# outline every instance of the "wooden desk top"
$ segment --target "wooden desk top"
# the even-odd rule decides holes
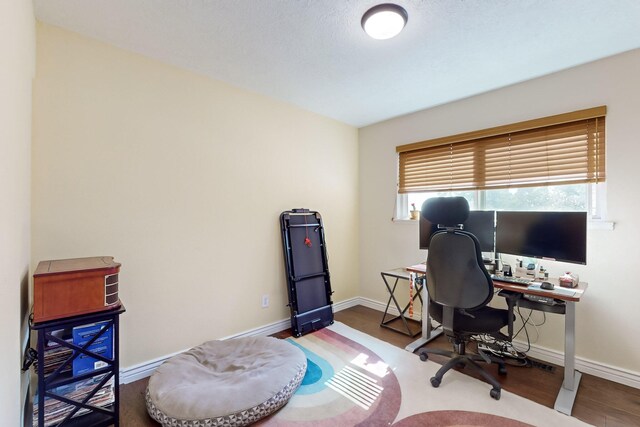
[[[560,287],[557,283],[557,279],[550,278],[545,280],[555,284],[554,290],[546,290],[530,286],[523,286],[507,282],[503,282],[498,279],[493,279],[494,286],[495,288],[518,292],[525,294],[536,295],[546,297],[551,297],[559,300],[575,302],[579,302],[582,296],[588,287],[588,283],[584,282],[579,282],[578,286],[571,288]]]
[[[528,294],[546,297],[550,297],[564,301],[579,302],[582,296],[588,287],[588,283],[584,282],[579,282],[578,286],[574,288],[568,288],[560,287],[557,278],[550,278],[545,281],[552,282],[555,286],[554,290],[544,290],[536,287],[526,286],[501,281],[498,279],[493,279],[493,283],[495,288]],[[421,263],[404,268],[410,272],[425,274],[426,272],[426,265]]]
[[[426,265],[422,263],[414,265],[405,268],[407,271],[416,273],[425,274],[426,272]]]

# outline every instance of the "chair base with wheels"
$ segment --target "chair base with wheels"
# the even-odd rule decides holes
[[[469,366],[481,375],[493,387],[490,391],[490,396],[499,401],[501,394],[501,386],[499,382],[477,362],[494,363],[498,364],[498,373],[505,376],[507,372],[504,361],[497,357],[489,355],[481,351],[477,354],[467,354],[465,350],[465,341],[454,343],[455,351],[450,351],[439,349],[422,349],[419,354],[421,361],[427,361],[430,354],[436,354],[451,358],[448,362],[442,366],[430,380],[431,385],[435,388],[439,387],[446,372],[453,368],[462,368]]]
[[[451,358],[437,372],[430,380],[432,386],[438,388],[446,372],[453,368],[462,368],[469,366],[481,375],[492,387],[490,394],[492,398],[499,400],[501,393],[501,384],[477,362],[498,364],[498,375],[507,375],[506,364],[502,358],[486,353],[478,348],[478,354],[466,353],[466,345],[470,338],[484,328],[487,331],[494,331],[487,334],[497,339],[510,341],[513,334],[513,311],[520,294],[505,293],[500,295],[504,297],[509,309],[505,310],[485,306],[475,314],[485,319],[485,323],[478,323],[474,312],[452,310],[430,302],[435,320],[441,322],[446,312],[453,311],[454,323],[466,332],[456,332],[450,331],[446,334],[454,347],[451,351],[434,348],[424,348],[419,352],[419,356],[422,361],[428,360],[428,354],[435,354]],[[508,335],[503,334],[499,330],[504,324],[507,328]]]

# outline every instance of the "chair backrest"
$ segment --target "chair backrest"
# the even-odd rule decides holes
[[[430,299],[443,306],[466,309],[472,309],[482,307],[490,301],[493,295],[493,283],[484,265],[480,246],[476,237],[472,234],[461,229],[460,225],[465,221],[469,214],[468,202],[463,197],[440,197],[428,199],[422,207],[422,215],[431,222],[439,225],[440,229],[432,235],[429,245],[426,268],[427,278],[427,287]]]

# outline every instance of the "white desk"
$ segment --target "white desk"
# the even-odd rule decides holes
[[[588,284],[581,281],[576,288],[569,289],[558,286],[557,280],[547,279],[556,285],[557,290],[543,290],[539,288],[512,284],[494,279],[494,287],[520,293],[554,298],[564,302],[564,311],[553,311],[565,315],[564,372],[564,379],[555,402],[554,409],[570,416],[581,378],[581,373],[575,369],[575,304],[579,302],[587,288]],[[440,334],[441,330],[434,333],[428,313],[428,305],[427,287],[423,286],[423,329],[421,338],[407,346],[406,350],[413,352]],[[423,264],[418,264],[406,268],[407,271],[425,274],[427,267]],[[527,300],[527,307],[545,311],[546,305],[539,303],[534,303]]]

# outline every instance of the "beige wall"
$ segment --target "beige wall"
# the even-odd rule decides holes
[[[122,265],[119,291],[128,311],[122,316],[121,357],[124,368],[178,351],[211,339],[220,338],[289,318],[279,223],[280,212],[300,206],[318,210],[324,218],[335,303],[358,296],[358,149],[356,129],[318,115],[46,25],[37,24],[37,71],[34,89],[33,144],[32,266],[39,260],[112,254]],[[270,294],[270,308],[261,309],[261,295]]]
[[[577,357],[640,375],[640,342],[632,337],[640,336],[640,288],[637,284],[637,261],[640,257],[640,202],[636,185],[640,181],[638,127],[640,115],[640,49],[631,52],[481,95],[366,127],[360,130],[360,209],[361,213],[360,246],[361,295],[377,301],[387,301],[379,274],[381,270],[415,263],[425,259],[427,253],[418,249],[418,222],[392,222],[396,189],[396,145],[475,130],[607,104],[607,194],[608,218],[615,223],[615,230],[590,230],[588,234],[588,266],[578,267],[565,264],[549,265],[556,274],[567,268],[579,272],[582,279],[589,282],[589,288],[583,301],[577,305]],[[546,324],[540,328],[539,346],[563,352],[563,318],[557,315],[548,315]]]
[[[0,342],[2,346],[0,353],[0,417],[3,425],[20,426],[22,421],[21,412],[29,375],[21,375],[22,354],[23,344],[28,329],[24,320],[28,310],[27,288],[28,284],[30,229],[30,196],[31,104],[31,93],[35,62],[35,32],[32,5],[30,1],[0,3],[0,201]]]

